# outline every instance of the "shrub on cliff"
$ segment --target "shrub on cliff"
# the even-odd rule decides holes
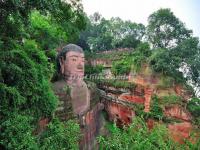
[[[187,105],[187,109],[191,112],[192,116],[194,116],[196,124],[200,127],[200,99],[198,98],[192,98]]]
[[[140,118],[135,118],[134,120],[133,118],[133,123],[128,127],[123,128],[125,129],[120,129],[118,128],[114,125],[110,135],[107,137],[99,137],[98,140],[100,144],[100,149],[121,150],[127,150],[131,149],[138,150],[142,150],[146,149],[150,150],[161,149],[177,149],[178,145],[172,141],[168,134],[167,129],[167,128],[161,125],[157,125],[150,133],[149,131],[144,120]]]
[[[51,115],[55,109],[57,101],[50,87],[48,79],[51,77],[52,72],[50,68],[48,63],[47,58],[44,53],[44,52],[38,49],[36,43],[32,42],[32,43],[29,42],[24,44],[24,46],[19,46],[18,49],[5,52],[1,51],[0,53],[0,57],[2,61],[0,65],[1,71],[1,79],[3,83],[1,86],[1,105],[4,109],[2,113],[7,114],[15,108],[26,113],[34,116],[36,120],[40,117],[46,117]],[[5,114],[4,117],[8,117]],[[14,96],[17,98],[12,98]]]
[[[61,149],[66,150],[70,149],[77,150],[79,149],[79,145],[78,142],[80,138],[80,130],[79,126],[75,121],[71,120],[70,120],[66,122],[61,122],[57,119],[55,119],[53,120],[48,125],[46,131],[43,132],[39,137],[39,141],[40,149],[42,150],[46,150],[46,149],[50,150]]]
[[[155,94],[152,98],[151,104],[151,108],[149,113],[151,114],[149,114],[150,116],[151,117],[155,119],[162,120],[163,116],[163,111],[159,103],[159,99]]]
[[[91,66],[93,65],[86,64],[85,67],[85,74],[88,75],[97,74],[98,76],[98,74],[102,73],[104,67],[101,65]]]
[[[9,115],[10,116],[3,120],[0,120],[0,147],[4,149],[12,150],[15,149],[19,150],[30,149],[37,150],[41,149],[42,150],[46,149],[50,150],[61,149],[67,149],[65,150],[71,149],[75,150],[76,149],[78,150],[78,143],[80,136],[80,130],[79,125],[75,122],[76,121],[70,120],[66,122],[61,122],[57,119],[53,119],[48,125],[46,129],[41,133],[40,134],[36,134],[36,127],[33,123],[32,125],[33,118],[25,114],[19,114],[19,112],[14,112],[9,114]]]
[[[33,132],[34,129],[33,126],[31,126],[32,117],[21,114],[19,114],[15,112],[14,113],[10,112],[9,117],[8,117],[0,122],[0,144],[3,148],[4,149],[12,150],[13,149],[21,150],[24,149],[38,149],[38,145],[37,143],[36,136],[34,136],[32,132]]]
[[[121,61],[117,61],[112,64],[112,66],[111,70],[114,75],[125,75],[129,74],[129,73],[131,69],[131,60],[129,57],[129,60],[122,59]]]

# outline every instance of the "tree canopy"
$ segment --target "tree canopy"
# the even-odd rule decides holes
[[[200,81],[199,83],[200,70],[199,65],[200,67],[200,63],[199,52],[200,54],[199,39],[192,36],[192,30],[188,30],[185,26],[173,13],[170,9],[159,9],[159,10],[151,14],[148,19],[147,34],[148,39],[149,43],[153,45],[152,55],[150,59],[151,64],[153,69],[157,72],[161,72],[167,75],[171,76],[175,78],[177,82],[184,82],[188,81],[192,82],[195,86],[199,87]],[[183,75],[179,70],[184,70]]]
[[[142,40],[145,33],[145,25],[141,24],[134,23],[130,21],[123,21],[122,19],[118,18],[112,18],[108,20],[104,18],[98,13],[94,13],[89,19],[88,17],[88,25],[85,31],[82,32],[80,36],[79,42],[82,47],[87,50],[97,51],[108,50],[118,48],[135,48],[141,41]]]
[[[187,29],[183,23],[173,14],[170,9],[159,9],[159,10],[151,14],[148,19],[147,34],[149,42],[152,43],[153,47],[156,48],[170,48],[175,46],[179,43],[188,38],[192,36],[191,35],[192,31]]]
[[[80,33],[85,27],[85,16],[80,1],[75,1],[71,0],[67,2],[59,0],[27,1],[16,0],[16,1],[5,0],[0,2],[0,85],[0,146],[6,149],[52,149],[52,147],[56,147],[56,137],[60,137],[57,143],[61,149],[66,147],[67,142],[69,144],[68,148],[73,147],[78,148],[78,139],[75,138],[79,136],[78,125],[74,122],[69,123],[76,128],[66,128],[64,124],[58,121],[55,124],[53,115],[57,106],[57,98],[52,91],[50,81],[55,71],[55,49],[70,42],[76,42]],[[48,133],[40,135],[34,134],[38,126],[38,121],[43,118],[50,118],[49,130]],[[50,134],[55,134],[54,142],[48,143]],[[70,138],[68,134],[74,135],[72,140],[74,145],[70,145]],[[41,144],[45,141],[45,145]]]

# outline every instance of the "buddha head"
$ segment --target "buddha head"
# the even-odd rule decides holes
[[[60,72],[66,81],[70,83],[71,82],[75,82],[83,80],[84,74],[84,60],[85,62],[84,54],[82,48],[74,44],[69,44],[64,47],[63,47],[61,52],[60,52],[58,56],[59,66]]]

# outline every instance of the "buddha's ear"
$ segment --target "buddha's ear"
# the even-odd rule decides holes
[[[61,74],[64,74],[64,59],[62,55],[59,59],[60,68]]]

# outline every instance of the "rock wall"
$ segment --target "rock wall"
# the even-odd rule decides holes
[[[104,102],[105,106],[105,110],[108,112],[109,120],[115,122],[120,128],[121,126],[130,124],[132,122],[132,118],[135,117],[135,113],[133,108],[128,104],[143,104],[145,109],[144,110],[145,112],[149,112],[151,107],[150,102],[151,104],[151,98],[153,94],[158,92],[160,90],[156,90],[151,87],[144,87],[140,85],[139,86],[137,85],[133,93],[124,93],[121,91],[126,91],[128,90],[123,90],[115,89],[107,87],[107,88],[103,87],[105,91],[109,91],[107,94],[106,92],[103,94],[109,98]],[[171,118],[171,120],[175,119],[177,121],[171,121],[174,123],[169,123],[159,122],[157,123],[162,123],[166,124],[169,130],[169,132],[172,138],[176,141],[182,144],[185,138],[190,138],[190,135],[193,129],[193,127],[191,123],[191,118],[192,120],[190,113],[182,106],[177,104],[177,105],[164,106],[163,111],[164,117]],[[148,119],[147,121],[147,125],[149,129],[151,129],[155,126],[156,122],[156,121],[152,119]],[[121,94],[115,94],[116,91],[120,91]],[[175,91],[171,91],[172,93],[175,93]],[[173,88],[170,88],[170,90],[173,90]],[[127,102],[129,103],[124,103]]]
[[[185,121],[189,121],[187,122],[191,121],[191,116],[185,109],[178,105],[175,105],[171,106],[167,106],[164,108],[164,112],[165,116],[170,117],[171,117]]]
[[[83,134],[83,137],[81,138],[80,145],[80,149],[89,150],[95,149],[99,146],[98,145],[96,141],[96,137],[97,137],[102,126],[102,123],[101,112],[103,108],[103,105],[100,103],[98,103],[89,111],[84,115],[84,122],[81,127],[81,130]]]
[[[151,88],[146,87],[145,90],[145,101],[144,105],[145,107],[144,112],[149,112],[150,110],[151,96],[152,98],[153,93],[153,89]]]
[[[166,106],[164,109],[164,113],[166,117],[178,119],[181,122],[172,123],[168,124],[168,128],[171,136],[174,140],[180,143],[184,143],[184,139],[188,139],[190,136],[191,132],[193,128],[191,123],[191,119],[192,119],[190,114],[187,110],[182,107],[178,105],[174,105],[170,106]]]
[[[166,80],[161,75],[153,73],[148,65],[144,64],[143,65],[139,73],[135,74],[130,74],[128,80],[131,83],[136,84],[136,87],[133,92],[128,89],[124,89],[116,88],[105,86],[100,87],[105,93],[103,97],[104,101],[105,109],[107,111],[109,120],[115,122],[119,126],[127,125],[131,123],[134,116],[135,118],[135,112],[129,104],[140,104],[144,105],[144,112],[150,112],[151,105],[151,98],[154,94],[161,98],[164,96],[176,95],[181,97],[186,102],[191,97],[191,93],[186,90],[182,85],[176,85],[173,80],[172,83],[169,77],[167,80],[171,82],[167,85],[165,84]],[[191,132],[193,128],[191,121],[192,120],[191,116],[183,106],[179,105],[174,105],[170,106],[163,107],[163,112],[165,117],[177,120],[172,123],[164,123],[166,124],[173,139],[178,142],[183,142],[185,138],[189,138]],[[151,130],[154,126],[156,121],[152,119],[147,119],[147,125]],[[93,62],[93,65],[98,64],[106,64],[106,60],[97,60]],[[165,122],[160,121],[163,123]]]
[[[112,61],[107,59],[94,59],[87,62],[93,66],[100,65],[101,65],[107,68],[107,67],[111,67],[112,65]]]
[[[188,139],[190,136],[190,134],[192,130],[192,124],[189,122],[181,122],[183,123],[179,123],[169,124],[168,127],[171,137],[176,141],[180,143],[184,143],[184,139]]]
[[[145,100],[145,98],[140,96],[137,96],[129,94],[121,94],[118,98],[122,100],[128,101],[132,103],[143,104],[144,104]]]
[[[126,106],[124,106],[120,104],[112,102],[105,102],[105,109],[107,112],[109,117],[109,121],[115,122],[117,125],[117,126],[121,127],[121,126],[130,124],[131,123],[133,118],[135,115],[134,109],[133,111],[132,108],[130,108]]]

